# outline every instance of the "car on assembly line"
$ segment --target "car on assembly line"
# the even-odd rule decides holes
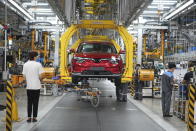
[[[118,53],[113,43],[112,42],[98,41],[88,41],[80,43],[78,47],[74,53],[71,63],[71,67],[72,81],[73,83],[77,83],[83,79],[84,78],[107,78],[110,80],[114,80],[116,85],[117,84],[118,84],[120,80],[123,73],[123,62],[120,53]],[[123,51],[119,51],[122,53],[123,53]]]

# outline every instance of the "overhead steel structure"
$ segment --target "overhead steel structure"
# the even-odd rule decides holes
[[[79,21],[77,20],[91,19],[112,20],[125,26],[129,26],[132,21],[138,18],[138,17],[142,12],[152,1],[152,0],[102,0],[83,0],[85,1],[77,0],[54,0],[56,1],[50,0],[46,0],[49,2],[53,9],[57,14],[60,19],[61,20],[65,22],[65,24],[70,25],[74,22]]]

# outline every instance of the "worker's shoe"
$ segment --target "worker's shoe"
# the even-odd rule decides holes
[[[169,115],[171,114],[167,115],[163,115],[163,117],[173,117],[173,115]]]
[[[121,101],[120,97],[117,97],[117,101],[120,102]]]
[[[173,115],[169,115],[171,114],[167,115],[165,116],[167,117],[173,117]]]
[[[29,124],[31,122],[31,118],[28,118],[27,121]]]
[[[32,122],[37,122],[37,120],[38,119],[34,118],[33,117]]]

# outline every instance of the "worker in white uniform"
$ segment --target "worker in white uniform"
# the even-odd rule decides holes
[[[27,122],[37,122],[38,106],[40,93],[41,83],[42,78],[43,80],[43,75],[44,71],[42,65],[38,62],[36,62],[37,52],[30,52],[29,55],[29,61],[26,62],[23,67],[23,72],[22,72],[27,84],[27,88],[26,86],[27,92],[27,111],[28,117]],[[32,111],[33,113],[33,119],[32,116]]]

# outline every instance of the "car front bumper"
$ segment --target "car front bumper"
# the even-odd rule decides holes
[[[85,74],[78,72],[80,73],[72,73],[72,77],[79,78],[83,77],[86,78],[119,78],[123,75],[121,74],[97,74],[99,75],[93,74]]]

